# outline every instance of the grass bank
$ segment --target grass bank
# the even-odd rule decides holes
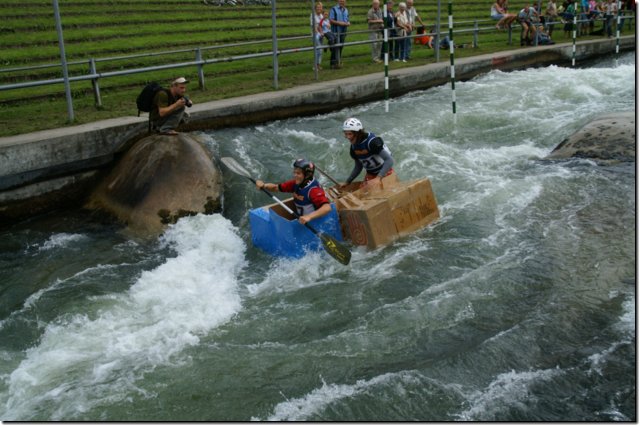
[[[59,0],[68,62],[83,62],[69,67],[71,76],[88,74],[88,60],[141,54],[271,39],[271,6],[210,6],[194,0]],[[193,80],[198,79],[196,66],[100,79],[103,107],[96,108],[90,81],[72,83],[75,123],[68,123],[63,85],[59,84],[0,92],[0,137],[136,114],[135,99],[141,88],[149,81],[165,82],[176,75],[184,75]],[[58,63],[60,59],[51,2],[38,0],[24,1],[8,0],[1,7],[5,18],[0,25],[0,85],[62,77],[60,67],[6,72],[12,68]],[[272,60],[268,57],[241,61],[223,62],[204,66],[206,89],[200,90],[194,82],[189,93],[196,103],[274,90]],[[457,34],[454,41],[467,47],[456,51],[457,58],[517,48],[520,27],[514,26],[513,45],[507,45],[507,32],[493,29],[494,22],[488,22],[490,2],[483,0],[463,0],[454,4],[455,28],[472,28],[477,18],[480,29],[478,48],[471,48],[473,33]],[[323,81],[383,71],[382,65],[371,63],[369,45],[345,46],[342,70],[329,70],[329,52],[323,55],[324,70],[320,71],[319,80]],[[296,0],[278,0],[277,5],[278,38],[309,35],[310,2]],[[312,51],[279,56],[279,89],[315,82]],[[195,57],[193,51],[168,55],[104,61],[98,62],[98,72],[105,72],[192,61]],[[370,0],[347,0],[352,22],[347,42],[366,40],[366,18]],[[204,60],[271,51],[270,41],[262,44],[243,45],[203,51]],[[414,44],[411,62],[391,62],[391,70],[435,62],[434,50]],[[416,0],[416,7],[428,27],[435,22],[436,3]],[[307,47],[312,43],[309,37],[299,40],[280,42],[279,49]],[[553,38],[558,43],[570,41],[559,23],[555,29]],[[441,22],[444,29],[447,24],[446,3],[443,3]],[[623,34],[635,33],[635,25],[624,25]],[[441,61],[448,61],[448,51],[441,51]],[[599,38],[603,36],[585,35],[580,40]],[[513,3],[513,11],[523,7],[518,3]]]

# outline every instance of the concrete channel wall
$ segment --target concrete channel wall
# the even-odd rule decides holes
[[[110,169],[116,156],[147,134],[147,117],[123,117],[93,123],[0,138],[0,225],[10,223],[40,213],[64,207],[80,205],[104,172]],[[322,113],[384,98],[384,74],[380,72],[368,75],[317,83],[284,90],[197,104],[190,110],[191,121],[184,131],[251,125],[284,118]],[[524,48],[470,57],[456,60],[456,80],[463,81],[495,69],[506,71],[551,65],[571,65],[572,44],[564,44]],[[450,67],[448,61],[390,71],[390,93],[393,97],[447,83],[450,79]],[[615,38],[578,42],[576,48],[576,64],[615,52]],[[636,51],[635,35],[620,38],[620,51]]]

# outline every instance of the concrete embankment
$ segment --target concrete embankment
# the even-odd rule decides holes
[[[116,156],[130,147],[132,143],[146,135],[148,120],[144,117],[124,117],[82,125],[31,133],[17,136],[0,138],[0,224],[22,219],[35,214],[70,205],[80,205],[97,182],[99,174],[108,172]],[[283,118],[328,112],[356,104],[383,99],[384,85],[383,72],[368,75],[317,83],[284,90],[197,104],[190,111],[192,118],[185,130],[212,129],[233,126],[245,126]],[[506,71],[553,64],[570,66],[573,46],[566,44],[526,48],[465,58],[456,60],[456,80],[466,80],[495,69]],[[397,96],[416,90],[421,90],[450,82],[449,61],[390,71],[390,96]],[[615,39],[604,39],[578,42],[575,56],[579,63],[613,53],[615,49]],[[627,36],[620,39],[621,51],[635,50],[635,36]]]

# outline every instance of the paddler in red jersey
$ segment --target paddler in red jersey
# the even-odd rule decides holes
[[[314,177],[315,167],[313,163],[304,159],[298,159],[293,164],[293,173],[294,179],[278,184],[270,183],[266,183],[260,180],[256,180],[256,186],[259,190],[263,188],[272,191],[277,191],[287,193],[293,193],[294,204],[297,212],[300,216],[298,221],[303,224],[327,214],[331,211],[331,205],[323,189],[319,183]]]

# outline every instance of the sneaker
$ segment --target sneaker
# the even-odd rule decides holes
[[[405,63],[408,61],[405,59],[404,59],[401,61]]]
[[[397,59],[394,59],[394,62],[398,62],[401,60]]]

